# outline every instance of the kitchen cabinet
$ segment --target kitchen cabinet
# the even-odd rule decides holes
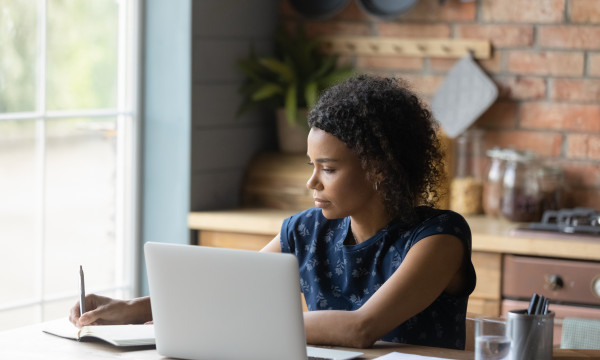
[[[472,260],[477,273],[477,285],[469,300],[468,313],[490,316],[504,315],[509,309],[526,308],[527,300],[533,292],[544,290],[545,283],[540,284],[538,288],[525,286],[525,290],[516,296],[509,289],[503,290],[509,282],[524,280],[533,275],[518,269],[510,274],[505,273],[506,260],[516,255],[530,259],[540,259],[545,265],[548,261],[561,260],[555,265],[562,269],[567,263],[571,272],[579,273],[578,266],[584,267],[589,281],[600,279],[600,238],[550,234],[544,236],[515,230],[520,224],[482,216],[466,216],[472,232]],[[279,233],[282,221],[296,212],[292,210],[262,209],[237,209],[233,210],[189,213],[188,225],[195,233],[196,243],[201,245],[254,250],[259,250]],[[544,295],[552,299],[559,299],[566,304],[551,304],[551,310],[556,307],[557,316],[556,320],[557,328],[555,336],[560,336],[560,320],[565,316],[600,317],[600,294],[596,303],[590,300],[586,302],[570,298],[564,299],[555,292]],[[538,276],[544,277],[544,270],[538,270]],[[587,294],[591,300],[596,295]],[[513,279],[503,278],[511,275]]]

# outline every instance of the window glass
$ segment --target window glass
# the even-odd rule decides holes
[[[136,188],[135,143],[137,127],[135,115],[137,53],[135,46],[117,46],[136,43],[138,0],[0,0],[0,274],[11,274],[0,278],[0,331],[65,316],[78,299],[79,283],[79,264],[84,267],[88,291],[121,298],[133,297],[135,273],[134,264],[138,253],[134,251]],[[117,110],[117,92],[122,96]]]
[[[116,145],[115,118],[100,119],[71,118],[46,120],[46,165],[45,200],[46,225],[45,229],[46,251],[44,275],[45,295],[50,296],[76,289],[79,265],[83,265],[90,288],[104,288],[115,285],[115,251]]]
[[[95,0],[91,1],[73,0],[48,0],[47,61],[47,81],[46,86],[48,110],[83,109],[116,108],[117,80],[118,20],[118,3],[114,0]]]
[[[36,146],[35,139],[36,121],[0,121],[0,272],[2,276],[0,296],[0,304],[9,303],[24,299],[32,299],[36,294],[36,276],[39,269],[34,261],[38,245],[36,241],[36,199],[39,195],[39,187],[36,176]],[[6,274],[18,274],[18,276],[6,276]]]
[[[35,110],[36,98],[36,48],[37,44],[36,29],[36,1],[26,0],[0,0],[0,114],[11,112],[25,112]]]

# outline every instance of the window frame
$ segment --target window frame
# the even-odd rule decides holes
[[[36,31],[37,35],[36,58],[36,111],[0,113],[0,121],[35,121],[36,175],[35,190],[37,194],[36,211],[36,252],[34,256],[36,269],[36,297],[24,299],[0,306],[0,312],[15,310],[37,305],[37,322],[47,320],[44,311],[45,305],[79,296],[76,288],[70,293],[45,296],[43,271],[45,259],[45,176],[46,158],[45,154],[46,122],[52,119],[114,117],[116,121],[117,143],[116,171],[115,222],[116,262],[114,286],[103,289],[94,289],[99,292],[114,291],[132,296],[140,294],[140,257],[139,252],[140,242],[139,235],[140,231],[141,117],[141,34],[142,16],[143,12],[141,0],[115,0],[119,7],[118,19],[117,102],[116,108],[82,109],[51,111],[46,110],[46,74],[47,52],[46,46],[47,20],[47,0],[37,0]],[[120,283],[116,279],[123,279]]]

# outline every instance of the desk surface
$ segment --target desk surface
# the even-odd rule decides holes
[[[59,359],[63,360],[96,359],[137,359],[141,360],[160,359],[166,359],[151,348],[120,349],[104,343],[86,342],[79,342],[50,335],[41,331],[42,325],[38,324],[7,331],[0,332],[0,359]],[[391,352],[396,352],[444,358],[461,359],[473,359],[473,352],[388,343],[378,343],[373,349],[360,350],[366,354],[360,359],[373,359]],[[554,353],[553,359],[600,359],[600,350],[573,350],[557,349]]]

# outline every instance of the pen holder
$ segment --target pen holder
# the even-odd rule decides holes
[[[554,312],[550,311],[546,314],[534,315],[529,315],[526,310],[514,310],[508,312],[507,320],[509,336],[512,342],[511,353],[511,359],[516,360],[535,359],[537,360],[552,359],[553,345]]]

